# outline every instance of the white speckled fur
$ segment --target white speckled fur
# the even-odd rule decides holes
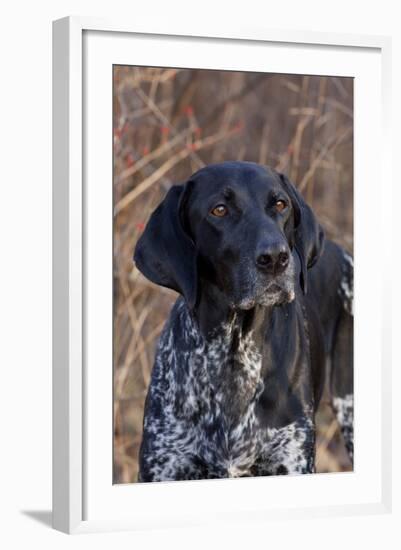
[[[345,443],[351,459],[353,459],[353,428],[354,420],[353,416],[354,406],[354,399],[353,394],[348,394],[343,397],[333,397],[333,407],[344,437]]]
[[[235,321],[230,324],[225,324],[216,336],[209,341],[204,340],[198,331],[183,301],[178,301],[175,307],[174,324],[168,323],[161,337],[152,378],[149,397],[152,409],[160,412],[145,415],[144,429],[147,434],[148,446],[142,454],[142,468],[153,481],[277,474],[284,473],[304,473],[312,470],[309,450],[314,443],[311,439],[313,427],[310,413],[285,427],[271,428],[261,426],[255,412],[255,404],[264,387],[261,375],[261,356],[254,343],[252,331],[240,339],[235,355],[235,364],[239,372],[234,372],[227,385],[227,369],[232,368],[232,360],[227,364]],[[181,339],[180,352],[174,344],[174,330],[185,329],[177,333]]]
[[[343,256],[345,260],[343,264],[343,273],[340,285],[339,292],[340,296],[342,297],[345,310],[351,315],[353,315],[354,292],[353,277],[353,260],[351,256],[344,251],[343,252]]]

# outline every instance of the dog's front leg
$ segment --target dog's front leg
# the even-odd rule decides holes
[[[180,422],[176,419],[172,422],[163,414],[162,418],[155,418],[150,414],[146,419],[139,457],[139,472],[138,481],[146,482],[202,479],[207,477],[207,471],[205,465],[197,456],[196,436],[191,426]]]
[[[183,480],[193,480],[206,478],[207,476],[192,457],[183,454],[166,451],[157,456],[146,455],[141,457],[140,469],[138,477],[138,482],[176,481]]]
[[[260,457],[255,464],[252,470],[252,475],[277,475],[315,473],[315,426],[312,418],[305,416],[292,423],[279,428],[269,428],[264,433],[265,438],[261,445],[261,453]]]

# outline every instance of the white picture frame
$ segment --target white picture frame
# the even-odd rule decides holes
[[[110,466],[112,443],[110,401],[101,401],[112,389],[110,348],[93,352],[94,325],[102,343],[111,338],[111,296],[107,271],[111,241],[110,224],[100,222],[111,208],[111,126],[106,114],[92,126],[94,112],[102,112],[110,97],[110,91],[104,87],[110,63],[169,66],[169,55],[182,55],[181,61],[170,57],[170,65],[261,70],[264,48],[275,48],[277,63],[265,67],[266,72],[280,72],[280,61],[291,51],[301,52],[297,72],[319,73],[327,62],[327,73],[371,79],[372,90],[366,91],[369,105],[356,92],[355,153],[356,189],[356,286],[360,277],[360,297],[365,296],[363,279],[368,263],[368,252],[358,237],[367,228],[369,211],[377,206],[377,199],[358,195],[358,178],[380,181],[380,194],[391,198],[389,147],[390,38],[384,37],[256,29],[190,29],[170,24],[163,28],[147,28],[125,22],[76,17],[69,17],[54,22],[53,35],[53,527],[67,533],[196,524],[217,521],[264,521],[276,517],[296,518],[317,515],[344,515],[388,512],[391,508],[391,382],[390,329],[386,324],[391,296],[381,291],[389,285],[389,274],[380,271],[370,276],[377,291],[373,299],[374,333],[361,329],[360,340],[370,336],[372,345],[364,360],[371,368],[371,381],[362,389],[356,369],[356,424],[361,423],[360,441],[356,443],[355,473],[335,475],[335,483],[329,475],[153,484],[113,487]],[[376,415],[370,430],[381,441],[368,464],[358,451],[368,445],[361,421],[368,414]],[[378,146],[380,152],[369,174],[360,160]],[[379,239],[391,222],[380,205],[377,210],[382,223],[372,239]],[[93,293],[104,298],[101,319],[94,322]],[[258,488],[266,484],[273,501],[267,505],[258,498]],[[91,79],[99,79],[98,93],[89,103],[86,86],[91,87]],[[254,48],[254,66],[240,56],[243,48]],[[110,165],[99,167],[96,175],[90,165],[94,154]],[[96,199],[86,182],[95,177],[100,182]],[[107,252],[99,251],[93,238],[95,225]],[[90,274],[96,271],[107,274],[90,285]],[[279,498],[283,493],[291,496],[291,507]],[[363,299],[359,303],[361,326],[364,322]],[[100,376],[95,380],[91,374],[95,361]],[[183,505],[195,497],[199,507]],[[239,494],[243,503],[252,500],[252,506],[236,504]],[[386,239],[384,254],[389,254],[391,243]],[[320,499],[325,485],[329,497]],[[94,131],[100,138],[87,141]],[[235,49],[235,60],[226,54]],[[109,437],[110,457],[105,448]],[[367,412],[368,397],[373,411]],[[371,483],[366,487],[370,467]],[[147,48],[137,48],[140,40]],[[139,50],[147,55],[139,60]],[[365,120],[369,107],[371,120]],[[367,135],[372,128],[376,136]]]

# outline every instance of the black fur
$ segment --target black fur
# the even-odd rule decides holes
[[[247,162],[227,162],[200,169],[185,185],[172,187],[164,200],[152,215],[135,251],[136,266],[153,282],[173,289],[181,294],[161,335],[145,407],[143,440],[140,455],[140,481],[152,481],[314,472],[315,433],[314,417],[325,383],[329,380],[335,409],[351,456],[353,451],[352,280],[352,260],[338,245],[327,240],[311,209],[287,178],[271,169]],[[225,216],[214,216],[215,206],[224,206]]]

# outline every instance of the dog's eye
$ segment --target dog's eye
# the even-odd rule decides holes
[[[228,212],[228,210],[226,206],[222,204],[219,204],[212,209],[211,212],[212,215],[218,217],[224,217]]]
[[[287,206],[286,202],[283,200],[279,200],[275,202],[275,207],[278,212],[282,212]]]

